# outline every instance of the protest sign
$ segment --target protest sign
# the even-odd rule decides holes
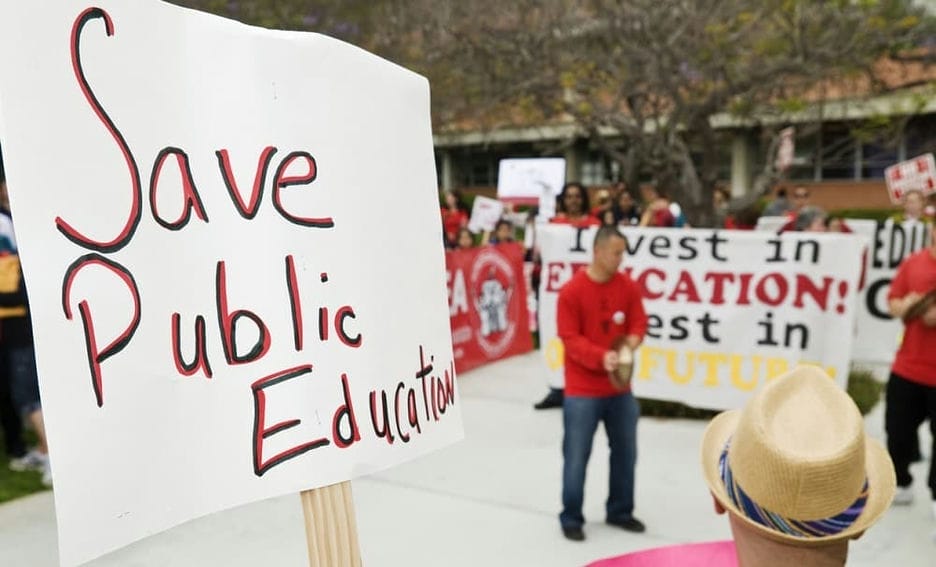
[[[449,308],[456,371],[462,372],[499,359],[532,350],[532,339],[529,329],[528,300],[522,248],[518,243],[504,243],[471,249],[450,251],[446,254]]]
[[[931,152],[899,163],[886,168],[884,174],[886,184],[891,201],[895,204],[900,204],[908,191],[919,191],[926,195],[936,192],[936,160]]]
[[[862,239],[847,235],[792,233],[778,236],[767,232],[623,228],[628,239],[623,268],[643,291],[650,327],[644,344],[636,353],[633,387],[636,396],[680,401],[698,407],[721,409],[740,407],[756,387],[802,363],[821,365],[844,388],[847,379],[852,340],[857,288],[861,265]],[[595,230],[549,225],[538,232],[543,264],[540,292],[540,335],[551,385],[562,387],[563,342],[556,335],[556,305],[559,290],[578,268],[589,264]]]
[[[44,413],[51,446],[61,563],[73,565],[195,517],[255,500],[332,484],[383,469],[452,443],[463,435],[449,329],[426,79],[352,46],[317,34],[272,32],[154,1],[59,1],[52,3],[2,2],[0,15],[0,135],[32,313]]]
[[[493,231],[504,210],[504,205],[500,201],[482,196],[477,196],[474,200],[468,228],[471,232],[476,233],[487,231]]]
[[[555,216],[555,200],[560,192],[565,181],[565,158],[515,158],[513,159],[502,159],[499,164],[497,195],[500,200],[520,204],[538,205],[539,209],[538,218],[542,223]]]
[[[903,326],[900,320],[892,318],[889,313],[887,298],[891,283],[899,265],[907,256],[929,245],[929,231],[927,225],[918,221],[897,222],[892,219],[882,222],[859,219],[846,219],[848,226],[857,234],[863,235],[870,240],[866,263],[865,287],[860,292],[856,315],[857,330],[854,348],[854,361],[859,362],[886,365],[890,365],[900,344]]]

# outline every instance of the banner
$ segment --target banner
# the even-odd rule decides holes
[[[854,361],[875,364],[890,365],[900,344],[903,328],[902,322],[889,316],[887,297],[891,282],[901,261],[912,253],[929,246],[929,231],[927,225],[918,221],[896,222],[892,219],[882,222],[860,219],[846,219],[847,224],[854,232],[870,239],[870,246],[866,261],[866,283],[860,294],[857,312],[857,333],[855,338]]]
[[[346,43],[315,34],[268,31],[151,0],[2,2],[0,12],[0,135],[34,326],[43,408],[50,443],[61,564],[71,566],[198,516],[261,499],[335,483],[374,472],[451,444],[463,436],[447,314],[427,80]]]
[[[525,280],[522,247],[516,243],[506,243],[446,252],[447,274],[452,341],[454,348],[455,369],[460,373],[493,361],[532,350],[532,338],[529,329],[528,295]]]
[[[785,372],[800,363],[821,365],[843,388],[847,379],[856,311],[856,291],[861,267],[862,239],[850,235],[799,233],[778,235],[755,231],[623,228],[628,241],[622,269],[642,288],[650,325],[646,340],[636,354],[634,389],[636,396],[679,401],[698,407],[724,409],[740,407],[758,385]],[[551,385],[562,387],[563,344],[556,335],[556,306],[559,290],[575,271],[589,263],[595,229],[579,229],[558,225],[541,226],[538,233],[543,264],[540,292],[540,336]]]

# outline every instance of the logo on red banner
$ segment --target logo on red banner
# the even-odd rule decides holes
[[[528,330],[529,318],[526,287],[523,270],[523,250],[518,244],[512,243],[474,249],[448,252],[446,256],[451,324],[456,370],[460,372],[511,355],[527,352],[532,349],[532,339]]]

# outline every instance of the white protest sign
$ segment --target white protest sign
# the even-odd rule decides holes
[[[493,231],[504,210],[504,204],[497,200],[482,196],[476,196],[473,203],[471,217],[467,228],[474,233],[478,233],[484,231]]]
[[[931,152],[885,168],[884,174],[886,184],[892,203],[900,204],[905,194],[910,191],[921,191],[924,195],[928,195],[936,191],[936,160]]]
[[[500,160],[498,178],[497,197],[503,201],[538,205],[539,209],[538,219],[545,221],[555,216],[555,200],[565,182],[565,171],[566,167],[564,158],[516,158]]]
[[[903,324],[889,315],[887,296],[892,281],[900,264],[907,256],[929,245],[930,232],[927,225],[918,221],[896,222],[891,218],[882,223],[860,219],[846,219],[846,223],[854,232],[870,239],[870,247],[866,259],[865,285],[860,293],[857,314],[857,333],[855,338],[854,361],[878,364],[891,364],[900,344]]]
[[[759,231],[769,231],[775,233],[779,231],[785,225],[790,221],[790,217],[786,216],[762,216],[758,218],[755,229]]]
[[[795,142],[794,137],[795,131],[795,127],[789,127],[779,131],[779,143],[775,163],[775,167],[780,171],[786,171],[792,165],[795,154]]]
[[[34,325],[43,405],[51,446],[61,563],[71,566],[195,517],[259,499],[331,484],[377,471],[448,445],[463,436],[453,367],[426,79],[352,46],[321,35],[269,31],[150,0],[59,1],[48,3],[3,1],[0,11],[0,133]]]
[[[741,407],[756,387],[801,363],[820,365],[844,388],[847,380],[856,306],[856,291],[861,265],[862,239],[847,235],[793,233],[777,236],[767,232],[624,228],[629,245],[622,266],[643,291],[650,326],[646,340],[636,354],[633,392],[640,397],[679,401],[698,407],[722,409]],[[556,334],[556,305],[559,291],[576,269],[589,263],[595,230],[556,225],[541,226],[538,235],[543,262],[540,292],[540,335],[551,385],[562,387],[563,348]]]

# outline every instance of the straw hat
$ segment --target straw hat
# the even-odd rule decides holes
[[[800,366],[791,372],[775,379],[755,393],[744,409],[725,412],[714,418],[706,429],[702,443],[702,466],[710,491],[723,507],[756,531],[774,540],[803,546],[822,545],[859,535],[873,524],[889,506],[895,491],[895,472],[887,451],[876,440],[866,439],[863,420],[853,401],[821,370],[812,366]]]

